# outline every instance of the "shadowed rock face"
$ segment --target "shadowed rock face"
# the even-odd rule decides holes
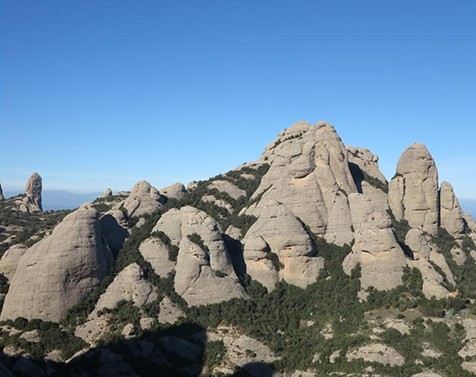
[[[334,127],[324,122],[319,122],[315,127],[303,122],[299,122],[279,135],[275,142],[266,148],[261,158],[262,162],[270,163],[270,167],[267,173],[263,178],[259,187],[251,199],[259,198],[262,194],[261,200],[255,205],[247,209],[246,213],[258,217],[265,206],[272,200],[276,200],[283,204],[297,217],[307,224],[316,235],[325,237],[328,241],[341,245],[352,242],[351,221],[347,195],[358,191],[349,168],[348,153]]]
[[[87,294],[97,287],[100,281],[107,273],[112,263],[111,253],[105,244],[96,209],[85,206],[70,214],[53,230],[52,234],[46,237],[29,248],[19,260],[17,268],[10,282],[10,288],[5,300],[0,319],[14,319],[18,317],[23,317],[29,319],[36,318],[52,321],[59,321],[62,315],[70,308],[77,303]]]
[[[439,217],[438,184],[438,172],[434,161],[431,155],[423,144],[416,143],[407,148],[401,156],[396,169],[396,176],[389,182],[389,201],[390,207],[397,220],[406,219],[412,228],[419,228],[430,234],[436,235],[438,228]]]
[[[26,198],[25,199],[25,203],[30,211],[28,212],[42,211],[42,198],[41,194],[42,190],[42,179],[40,175],[36,172],[31,175],[26,184],[25,189]]]
[[[0,201],[1,201],[5,200],[5,196],[4,198],[2,187],[0,183]]]

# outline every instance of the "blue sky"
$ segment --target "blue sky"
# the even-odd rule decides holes
[[[1,0],[0,5],[0,182],[6,190],[21,189],[30,174],[37,170],[43,177],[45,188],[83,192],[130,189],[136,181],[144,178],[159,188],[175,182],[206,178],[231,169],[244,162],[257,159],[266,145],[282,130],[298,120],[325,120],[333,124],[346,144],[366,147],[380,156],[381,169],[388,178],[392,178],[400,153],[413,142],[424,142],[437,162],[441,180],[450,181],[461,198],[476,198],[476,158],[474,149],[476,132],[476,0],[367,1],[159,1],[89,0],[75,1]]]

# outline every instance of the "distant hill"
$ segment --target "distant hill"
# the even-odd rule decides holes
[[[42,190],[42,199],[43,209],[46,210],[74,209],[78,207],[83,203],[88,202],[101,195],[101,193],[91,193],[81,194],[73,193],[65,191],[57,190]],[[6,198],[13,196],[18,195],[18,192],[5,192],[4,194]]]

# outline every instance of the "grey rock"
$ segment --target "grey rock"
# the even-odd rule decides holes
[[[276,200],[283,204],[297,217],[310,227],[315,234],[322,237],[329,233],[328,237],[338,244],[350,243],[354,237],[350,228],[351,222],[346,202],[342,197],[358,191],[349,168],[348,153],[333,126],[324,122],[320,122],[315,126],[300,122],[279,135],[274,143],[268,146],[261,157],[260,162],[270,164],[270,168],[262,179],[259,187],[251,199],[261,199],[258,203],[247,209],[244,213],[258,217],[266,203]]]
[[[440,190],[440,218],[441,226],[447,230],[449,234],[457,238],[462,238],[464,231],[463,212],[460,206],[459,202],[454,193],[453,188],[448,182],[442,182]]]
[[[4,198],[2,187],[0,183],[0,201],[4,201],[5,200],[5,196]]]
[[[149,214],[161,207],[163,203],[163,199],[160,194],[158,190],[149,183],[145,181],[139,181],[132,189],[129,196],[124,202],[120,204],[125,208],[129,217],[134,217],[141,216],[145,214]]]
[[[174,285],[176,292],[184,298],[190,306],[203,305],[220,302],[234,298],[243,298],[248,297],[239,283],[235,273],[218,224],[215,220],[204,212],[192,207],[187,206],[180,209],[171,209],[161,216],[153,231],[162,231],[167,235],[173,244],[179,247],[179,251],[175,268],[176,271]],[[193,235],[198,235],[203,242],[205,249],[190,240]]]
[[[153,237],[149,237],[141,243],[139,247],[139,251],[147,262],[149,262],[155,273],[159,276],[165,278],[168,274],[174,270],[176,262],[169,259],[169,252],[167,247],[159,238]]]
[[[142,269],[135,263],[132,263],[122,270],[116,277],[106,290],[100,297],[97,303],[94,311],[92,315],[105,308],[112,309],[116,306],[118,302],[123,300],[132,301],[134,305],[139,307],[153,301],[158,297],[154,287],[150,283],[145,280]]]
[[[384,176],[379,169],[378,156],[367,149],[363,148],[357,148],[350,146],[346,146],[349,153],[348,157],[351,171],[354,177],[359,192],[369,197],[375,205],[385,210],[389,209],[388,200],[388,184]],[[387,190],[383,189],[387,186]]]
[[[443,255],[440,254],[432,244],[429,236],[420,229],[410,229],[405,238],[405,243],[413,251],[414,260],[408,260],[407,263],[410,268],[416,267],[422,273],[423,283],[422,291],[427,298],[435,297],[438,299],[446,298],[450,292],[444,287],[444,278],[446,277],[451,284],[455,284],[453,275]],[[446,276],[443,276],[435,269],[434,265],[437,265],[443,272]]]
[[[25,253],[28,249],[28,247],[22,244],[16,244],[9,248],[5,253],[0,260],[0,273],[4,275],[8,280],[12,279],[16,271],[19,262],[21,258]]]
[[[166,187],[159,190],[161,194],[168,198],[168,199],[172,199],[181,200],[185,194],[186,193],[186,189],[184,185],[183,184],[178,182]]]
[[[355,242],[352,248],[352,252],[344,259],[343,266],[344,270],[348,275],[360,262],[361,268],[361,284],[363,289],[367,289],[371,286],[379,290],[389,290],[403,283],[402,282],[403,269],[406,264],[406,258],[404,253],[397,241],[393,232],[390,219],[386,212],[381,208],[377,207],[368,197],[362,194],[351,194],[349,197],[353,226],[355,230]]]
[[[179,318],[186,316],[182,309],[179,308],[178,305],[173,302],[168,296],[164,296],[159,305],[159,312],[158,319],[159,323],[165,324],[166,323],[173,324],[177,322]]]
[[[397,220],[406,219],[412,228],[420,228],[433,236],[437,234],[439,217],[438,172],[434,160],[426,148],[423,144],[416,143],[407,148],[402,155],[397,165],[396,176],[389,182],[389,205],[394,215]]]
[[[14,319],[18,317],[24,317],[28,319],[36,318],[52,321],[59,321],[65,312],[98,286],[99,282],[107,273],[112,263],[112,256],[110,251],[104,243],[97,212],[94,208],[85,206],[66,216],[60,224],[56,226],[51,234],[30,247],[20,259],[15,273],[10,282],[10,288],[5,300],[0,319]]]
[[[245,191],[239,188],[232,183],[228,181],[222,180],[214,180],[209,186],[210,189],[215,189],[221,192],[228,194],[231,198],[236,199],[246,195]]]
[[[112,196],[112,190],[109,188],[107,188],[104,192],[102,196],[103,197],[108,197]]]
[[[405,361],[402,355],[401,355],[393,348],[383,344],[377,343],[365,345],[358,348],[354,350],[347,352],[346,357],[349,361],[356,360],[361,358],[365,361],[378,363],[386,365],[395,366],[401,366],[405,364]]]
[[[323,259],[319,257],[310,237],[303,225],[286,206],[276,201],[270,201],[263,207],[259,218],[251,227],[243,239],[245,261],[247,273],[253,278],[265,286],[268,290],[272,290],[278,281],[283,280],[289,283],[303,288],[316,281],[319,271],[323,266]],[[275,253],[282,268],[277,269],[271,261],[271,253]]]
[[[20,211],[27,212],[35,212],[42,211],[42,198],[41,194],[42,190],[42,179],[40,175],[36,172],[31,175],[26,184],[25,189],[25,197],[23,198],[23,202],[20,206]]]

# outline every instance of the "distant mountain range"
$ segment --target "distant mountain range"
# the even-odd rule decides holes
[[[82,203],[88,202],[94,199],[103,193],[91,193],[81,194],[58,190],[42,190],[42,202],[44,210],[50,210],[73,209],[78,208]],[[20,194],[17,192],[5,192],[4,194],[6,198],[14,196]]]

